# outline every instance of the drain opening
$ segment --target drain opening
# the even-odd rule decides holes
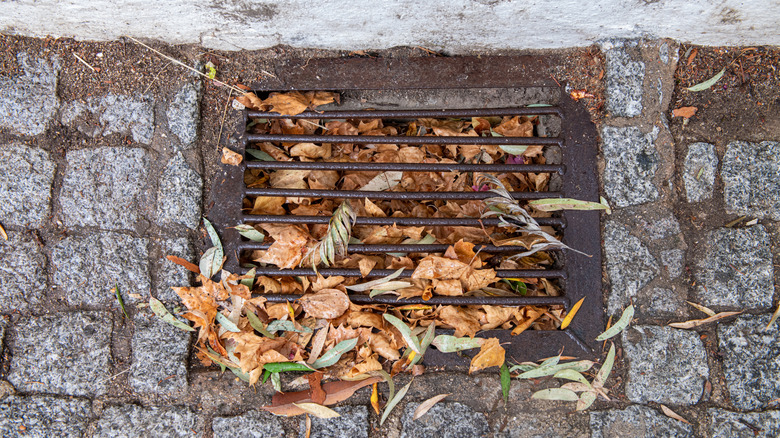
[[[365,90],[348,83],[341,84],[342,106],[291,116],[255,111],[246,111],[241,151],[245,158],[240,167],[226,166],[225,180],[215,185],[215,206],[210,214],[222,230],[226,252],[235,261],[225,267],[232,272],[247,272],[249,264],[270,248],[273,241],[254,242],[241,237],[230,227],[240,224],[277,224],[305,226],[309,230],[326,228],[331,212],[293,211],[289,208],[328,202],[362,204],[365,198],[380,210],[402,212],[391,217],[363,214],[356,219],[353,229],[384,227],[442,229],[497,227],[500,220],[473,215],[439,215],[415,214],[410,205],[473,205],[494,194],[461,182],[459,190],[425,190],[418,185],[408,192],[398,186],[386,191],[360,191],[356,184],[344,184],[345,177],[363,174],[374,176],[394,172],[404,176],[429,173],[473,182],[475,173],[518,175],[547,175],[546,191],[515,191],[511,195],[520,202],[549,197],[568,197],[595,201],[598,197],[595,158],[595,131],[586,112],[557,87],[524,87],[484,88],[469,80],[460,89],[432,88],[411,91],[395,88]],[[593,340],[602,328],[599,218],[597,212],[569,211],[538,218],[539,223],[562,235],[564,243],[592,257],[547,250],[550,263],[542,269],[503,268],[495,265],[496,280],[519,279],[551,289],[531,294],[410,297],[349,293],[354,304],[387,306],[391,309],[406,305],[501,306],[534,306],[567,310],[581,297],[587,300],[567,330],[526,330],[514,337],[509,330],[482,330],[477,336],[499,338],[510,356],[519,360],[532,360],[560,353],[582,357],[593,356]],[[532,136],[431,136],[429,129],[399,136],[399,129],[442,123],[474,122],[479,119],[495,121],[515,118],[535,121]],[[419,150],[463,147],[469,151],[495,149],[503,145],[542,147],[542,164],[508,159],[505,153],[497,163],[490,155],[466,158],[456,153],[448,160],[434,160],[424,153],[419,160],[392,157],[393,152],[411,147]],[[455,242],[438,234],[433,243],[384,243],[356,243],[349,245],[348,254],[378,255],[395,254],[444,254]],[[340,183],[326,188],[304,183],[281,188],[262,182],[279,171],[288,171],[288,177],[311,172],[328,173]],[[300,158],[289,161],[264,161],[256,158],[302,144],[340,149],[328,157]],[[363,281],[392,274],[397,266],[383,266],[364,275],[358,267],[318,268],[319,274]],[[306,276],[313,282],[316,275],[311,268],[254,265],[256,275],[279,279]],[[498,260],[527,249],[516,245],[498,246],[482,235],[473,249],[480,254],[490,254]],[[328,123],[349,123],[357,127],[363,120],[394,129],[377,136],[328,129]],[[251,214],[256,199],[283,199],[286,207],[271,214]],[[430,351],[424,362],[429,365],[461,365],[469,359]],[[297,300],[299,293],[263,294],[270,303]],[[359,161],[361,151],[380,151],[378,161]],[[291,88],[309,90],[317,88],[304,80]],[[353,66],[362,78],[372,75],[357,63]],[[394,67],[400,77],[409,76],[402,64]],[[475,63],[492,61],[470,59],[462,65],[471,69]],[[410,278],[415,268],[404,270],[398,279]],[[280,129],[280,124],[311,129],[288,129]],[[436,75],[434,62],[426,75]],[[501,107],[475,107],[496,102]],[[466,240],[474,240],[474,234],[465,234]],[[387,75],[385,68],[374,75]],[[348,68],[338,60],[342,71]],[[395,109],[404,104],[409,109]],[[431,82],[447,82],[442,78]]]

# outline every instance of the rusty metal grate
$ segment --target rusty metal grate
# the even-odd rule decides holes
[[[598,201],[598,181],[596,173],[597,136],[587,111],[570,98],[549,74],[557,59],[542,57],[465,57],[459,58],[358,59],[319,59],[303,62],[291,61],[277,68],[277,76],[285,79],[255,85],[257,92],[293,90],[336,90],[348,94],[365,90],[392,95],[396,90],[412,90],[424,94],[434,90],[471,89],[545,89],[557,96],[555,106],[531,107],[518,106],[514,101],[503,101],[501,107],[482,108],[343,110],[304,113],[293,117],[246,110],[235,150],[246,157],[241,166],[224,166],[216,178],[212,195],[213,203],[209,216],[222,234],[228,262],[225,268],[232,272],[243,272],[239,260],[247,251],[267,249],[270,245],[245,240],[231,227],[243,223],[326,224],[330,216],[252,215],[242,213],[242,200],[247,196],[265,196],[423,200],[475,200],[492,196],[486,192],[381,192],[263,188],[246,188],[243,180],[246,169],[258,168],[266,170],[293,169],[355,171],[452,172],[548,172],[559,176],[556,190],[548,192],[513,192],[514,198],[526,200],[558,196]],[[353,303],[395,305],[416,304],[473,305],[560,305],[568,309],[581,298],[586,298],[573,323],[564,331],[527,330],[515,337],[507,330],[482,331],[478,336],[497,337],[504,343],[509,357],[520,360],[533,360],[558,354],[562,348],[565,355],[592,357],[595,345],[593,340],[603,328],[599,214],[591,211],[568,211],[538,222],[563,230],[563,243],[593,256],[558,253],[556,267],[548,270],[496,270],[500,278],[554,278],[562,285],[563,296],[515,297],[435,296],[425,302],[420,298],[400,300],[392,296],[349,295]],[[556,164],[481,164],[255,161],[245,153],[247,145],[256,142],[303,142],[408,144],[542,145],[560,148],[560,161]],[[449,118],[504,116],[543,115],[560,120],[559,135],[552,137],[383,137],[250,134],[245,130],[249,118],[384,119]],[[498,219],[458,218],[358,217],[356,225],[441,226],[467,226],[494,225]],[[443,253],[448,245],[362,245],[349,246],[349,253]],[[437,366],[457,366],[466,363],[467,358],[430,351],[425,358],[425,364]],[[311,269],[258,268],[257,274],[277,277],[315,275]],[[477,245],[482,252],[496,254],[520,251],[522,247]],[[321,269],[320,274],[359,277],[359,269]],[[264,295],[271,302],[294,300],[298,295]],[[382,277],[391,274],[393,270],[373,270],[368,277]],[[401,276],[409,277],[413,273],[408,269]]]

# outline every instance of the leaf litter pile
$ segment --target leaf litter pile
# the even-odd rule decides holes
[[[588,360],[559,364],[560,356],[541,363],[506,364],[505,351],[497,339],[474,337],[478,332],[493,329],[509,329],[514,336],[526,330],[556,330],[575,315],[559,306],[523,306],[519,307],[432,305],[359,305],[351,302],[347,294],[392,295],[426,301],[435,296],[559,296],[562,292],[554,280],[539,278],[499,278],[496,270],[549,269],[556,265],[555,250],[567,249],[554,227],[540,226],[535,218],[548,217],[560,209],[609,209],[605,204],[566,199],[517,202],[509,192],[548,191],[550,173],[384,172],[317,170],[278,170],[248,169],[244,178],[248,187],[296,189],[384,191],[400,192],[489,191],[491,196],[483,200],[441,200],[423,201],[315,198],[262,196],[244,199],[245,212],[258,215],[294,215],[331,217],[327,224],[298,225],[266,223],[236,227],[243,237],[270,245],[267,250],[254,250],[240,261],[245,267],[313,268],[317,276],[256,276],[253,268],[243,275],[222,270],[226,258],[218,234],[206,219],[204,223],[213,245],[204,253],[198,266],[172,256],[168,258],[196,273],[199,286],[174,288],[188,310],[181,316],[193,323],[191,327],[174,318],[157,302],[152,305],[158,315],[181,329],[198,330],[197,356],[205,366],[216,364],[251,384],[269,381],[278,392],[266,410],[281,415],[311,414],[325,418],[335,413],[326,407],[350,397],[356,390],[373,384],[372,406],[380,413],[376,383],[387,380],[390,391],[382,422],[407,391],[409,384],[395,393],[392,377],[399,373],[423,374],[421,360],[431,346],[446,354],[477,348],[468,372],[499,366],[505,398],[511,377],[553,376],[573,379],[563,399],[575,397],[581,410],[592,404],[598,394],[606,395],[601,371],[592,385],[581,375],[594,364]],[[251,144],[246,156],[261,160],[402,163],[468,163],[546,164],[543,146],[268,143]],[[383,136],[532,137],[540,117],[517,116],[464,119],[425,119],[394,121],[378,119],[342,120],[275,118],[250,120],[250,133]],[[338,99],[337,94],[292,92],[261,99],[249,92],[237,100],[246,107],[292,116]],[[355,217],[499,218],[498,226],[355,226]],[[349,254],[350,244],[446,244],[448,249],[441,253]],[[282,393],[281,375],[295,371],[309,373],[296,382],[308,382],[310,390]],[[476,251],[473,242],[517,246],[518,252],[492,255]],[[317,269],[327,267],[358,269],[362,277],[321,276]],[[267,294],[298,294],[301,298],[286,303],[268,303]],[[237,165],[243,158],[226,149],[222,162]],[[392,270],[394,274],[373,280],[365,279],[375,269]],[[436,334],[436,329],[449,329],[453,334]],[[537,398],[554,398],[557,394],[542,394]]]

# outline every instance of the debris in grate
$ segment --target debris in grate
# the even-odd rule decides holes
[[[426,61],[427,69],[420,70],[420,64],[365,69],[365,60],[332,60],[336,67],[321,70],[332,77],[302,78],[276,90],[258,88],[258,95],[291,87],[298,90],[339,89],[343,102],[290,116],[268,111],[246,111],[240,149],[245,159],[237,166],[225,166],[225,176],[214,189],[215,204],[209,214],[223,235],[227,272],[252,273],[267,286],[261,296],[271,303],[293,303],[316,282],[347,287],[351,304],[376,309],[430,323],[433,314],[447,307],[451,320],[473,316],[471,309],[487,309],[480,314],[498,321],[493,327],[479,323],[465,332],[458,324],[449,324],[458,334],[498,339],[514,360],[534,360],[563,352],[570,356],[593,357],[594,339],[603,326],[599,218],[595,211],[536,212],[538,225],[584,255],[547,248],[527,258],[511,258],[544,241],[510,234],[499,217],[485,217],[485,199],[497,196],[479,175],[491,175],[512,189],[511,196],[525,207],[532,200],[560,197],[597,201],[596,133],[587,113],[556,85],[535,77],[527,68],[517,77],[536,86],[527,89],[507,78],[498,88],[495,80],[479,82],[483,75],[473,74],[477,65],[504,71],[504,79],[514,72],[513,58],[462,59],[462,63]],[[339,225],[341,238],[351,234],[346,256],[330,267],[302,264],[306,251],[326,233],[334,211],[345,206],[358,216]],[[430,350],[423,359],[428,366],[463,366],[470,358]],[[431,83],[412,92],[395,86],[398,78],[411,77],[412,69],[419,74],[406,86],[414,86],[427,76]],[[569,309],[584,297],[581,309],[566,330],[556,329]],[[393,276],[395,286],[364,290],[358,285]],[[482,276],[471,283],[443,268],[442,264]],[[266,234],[261,242],[239,236],[237,225],[250,225],[243,229]],[[462,78],[454,89],[434,86],[448,83],[443,72]],[[351,69],[356,81],[334,84]],[[515,319],[494,315],[503,312],[519,312]],[[421,264],[430,265],[427,274],[421,274]],[[396,79],[379,85],[395,71]],[[377,81],[365,86],[372,74]]]

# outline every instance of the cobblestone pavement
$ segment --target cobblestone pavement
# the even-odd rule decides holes
[[[10,236],[0,244],[0,437],[88,436],[223,437],[305,436],[304,419],[275,417],[256,408],[269,402],[272,392],[268,387],[249,388],[229,376],[191,363],[191,337],[134,306],[148,299],[150,292],[173,308],[178,300],[169,287],[190,281],[188,272],[164,259],[167,253],[194,260],[207,177],[204,163],[206,126],[201,120],[203,87],[198,78],[184,74],[155,94],[84,92],[81,99],[63,100],[57,90],[65,72],[58,56],[21,52],[17,54],[18,75],[0,77],[0,220]],[[780,206],[780,131],[771,138],[752,139],[732,138],[715,145],[706,138],[675,141],[667,117],[680,49],[673,41],[617,41],[601,45],[605,57],[606,117],[600,120],[602,191],[615,210],[603,220],[605,305],[609,315],[617,315],[632,301],[637,308],[635,323],[622,334],[612,402],[598,401],[589,412],[575,413],[571,404],[533,400],[529,396],[540,387],[528,382],[513,382],[508,406],[503,406],[496,374],[428,373],[422,376],[382,428],[369,405],[367,389],[335,409],[343,416],[332,421],[312,419],[312,437],[444,437],[499,436],[503,437],[780,436],[780,329],[764,330],[775,304]],[[672,328],[666,324],[702,316],[686,303],[688,299],[719,310],[745,310],[743,315],[697,331]],[[722,208],[728,214],[758,218],[758,224],[741,228],[707,223],[695,227],[679,208]],[[441,392],[454,392],[418,421],[411,420],[418,403]],[[664,403],[690,421],[691,425],[665,416],[659,406]],[[125,319],[111,288],[118,287],[131,317]]]

